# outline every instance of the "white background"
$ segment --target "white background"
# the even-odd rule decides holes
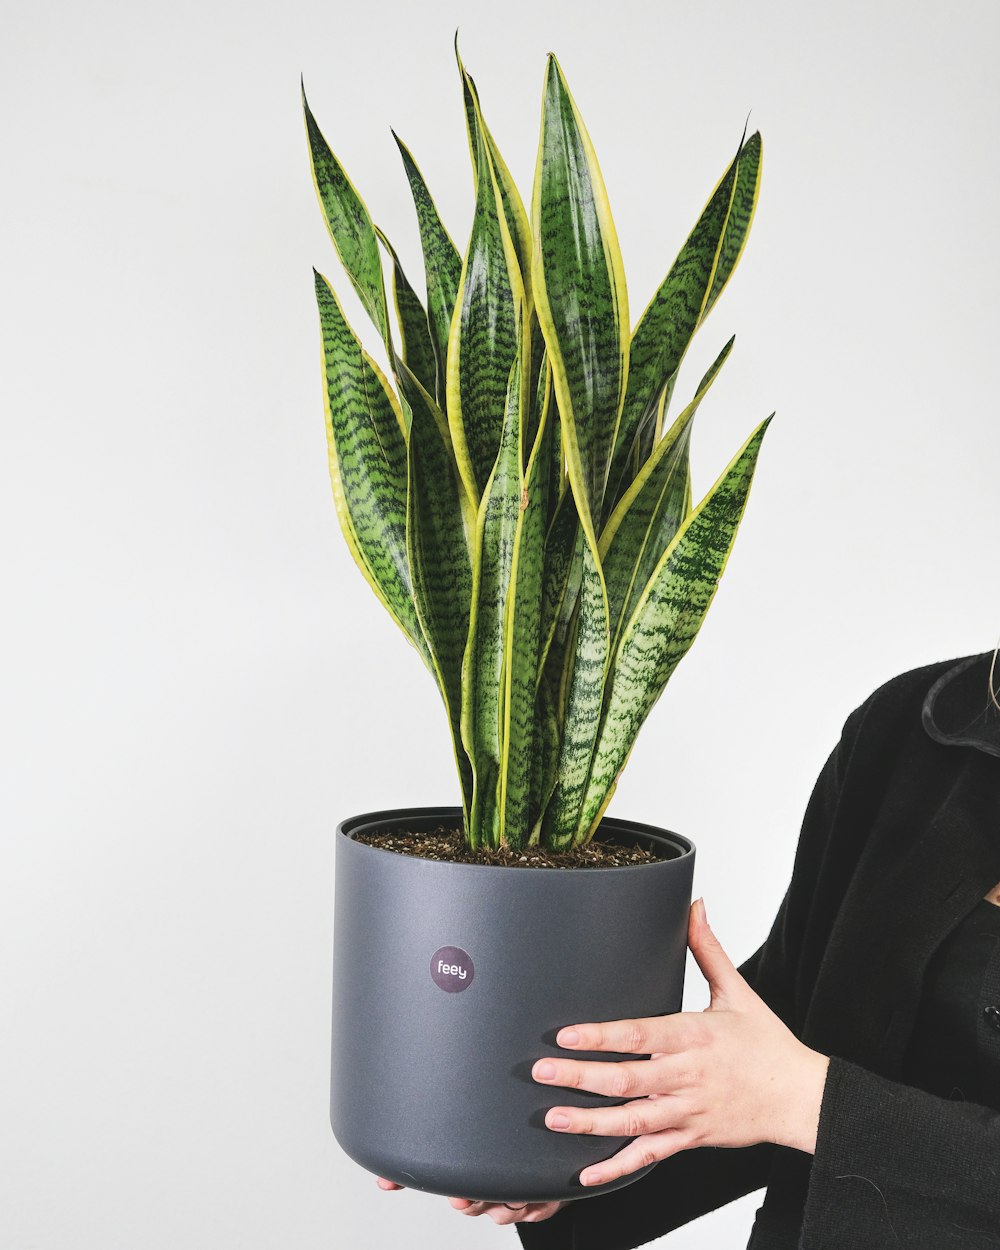
[[[7,6],[0,69],[4,113],[0,525],[3,542],[0,945],[0,1244],[7,1250],[365,1250],[515,1245],[515,1232],[463,1217],[432,1195],[384,1193],[336,1148],[327,1122],[334,823],[359,811],[456,799],[445,723],[430,679],[363,583],[338,532],[327,476],[311,264],[331,277],[372,351],[377,347],[328,241],[311,185],[299,100],[300,71],[324,131],[422,291],[418,235],[390,124],[410,143],[457,243],[466,243],[473,195],[452,37],[456,24],[490,124],[526,197],[533,172],[545,53],[557,52],[603,163],[637,320],[734,150],[749,110],[766,148],[760,207],[743,263],[683,367],[679,400],[734,330],[736,351],[697,420],[693,453],[696,497],[704,493],[753,427],[775,409],[737,545],[705,627],[644,729],[611,811],[680,830],[698,843],[696,885],[720,938],[738,961],[761,942],[784,890],[806,797],[846,715],[877,685],[906,668],[991,648],[997,640],[998,422],[995,395],[1000,200],[995,63],[1000,13],[992,3],[590,3],[249,3],[65,3]],[[676,1249],[743,1245],[758,1199],[749,1198],[666,1239]],[[703,982],[691,966],[688,1006],[704,1006]]]

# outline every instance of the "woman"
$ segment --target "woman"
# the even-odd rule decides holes
[[[635,1137],[617,1155],[581,1174],[582,1198],[569,1203],[491,1204],[450,1199],[461,1212],[515,1224],[528,1250],[623,1250],[644,1244],[712,1209],[766,1186],[747,1250],[879,1250],[897,1245],[912,1250],[970,1250],[1000,1246],[1000,707],[993,680],[998,651],[913,669],[885,683],[851,714],[807,804],[789,888],[765,944],[737,970],[707,925],[701,900],[692,907],[688,943],[712,993],[707,1011],[641,1020],[566,1026],[557,1039],[568,1057],[534,1067],[536,1081],[631,1099],[623,1105],[590,1110],[553,1106],[545,1120],[550,1131]],[[658,1166],[628,1187],[586,1200],[584,1186],[632,1172],[655,1160]],[[652,1059],[596,1063],[571,1059],[573,1049],[650,1054]]]

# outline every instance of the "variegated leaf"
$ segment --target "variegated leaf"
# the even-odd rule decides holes
[[[381,262],[376,235],[368,209],[324,138],[308,105],[303,86],[302,98],[314,183],[327,226],[336,250],[360,299],[384,342],[390,359],[393,354]]]
[[[449,333],[461,277],[462,259],[443,224],[423,177],[406,145],[393,130],[393,135],[402,157],[417,215],[425,268],[428,315],[436,365],[436,384],[433,392],[440,407],[445,404],[446,368]]]
[[[465,256],[448,345],[447,374],[447,412],[458,465],[470,497],[478,505],[499,452],[509,374],[518,348],[519,310],[525,298],[513,246],[499,202],[499,196],[486,144],[478,144],[478,175],[476,204],[470,241]]]
[[[444,418],[417,380],[410,376],[403,399],[412,412],[408,448],[408,479],[406,539],[414,602],[449,720],[462,791],[465,822],[468,829],[473,795],[473,774],[461,736],[462,672],[471,612],[472,568],[463,517],[464,490],[456,474]]]
[[[572,490],[566,489],[559,500],[545,539],[545,572],[542,617],[542,659],[544,664],[562,621],[564,635],[575,608],[580,582],[585,538],[580,523]]]
[[[402,346],[402,361],[432,398],[435,392],[436,380],[436,367],[427,314],[420,300],[406,277],[397,253],[384,233],[376,226],[377,235],[391,256],[393,263],[393,293]]]
[[[325,405],[331,479],[339,518],[351,550],[370,583],[395,620],[429,665],[431,660],[413,605],[406,547],[406,496],[407,454],[402,417],[397,400],[382,373],[363,349],[348,325],[333,290],[323,276],[315,272],[315,285],[322,333]]]
[[[591,142],[555,57],[549,54],[544,95],[542,129],[532,197],[532,283],[535,304],[553,374],[569,474],[582,523],[596,555],[596,535],[628,368],[629,319],[623,265],[606,192]]]
[[[501,839],[501,811],[500,802],[504,677],[504,615],[517,527],[521,509],[522,485],[519,458],[519,441],[523,387],[520,355],[516,355],[509,377],[500,447],[479,510],[473,553],[473,579],[469,633],[463,669],[462,737],[474,771],[474,795],[469,827],[470,844],[497,846]]]
[[[746,206],[747,183],[755,199],[759,170],[759,134],[742,146],[721,178],[669,272],[645,310],[631,338],[628,385],[610,470],[604,517],[608,516],[631,480],[626,471],[639,430],[646,429],[646,443],[653,445],[647,428],[654,419],[660,394],[675,375],[697,328],[733,270],[752,218],[752,205]],[[739,202],[734,195],[738,185],[742,191]]]
[[[733,272],[744,249],[758,201],[762,161],[762,140],[758,130],[747,140],[739,155],[735,184],[724,235],[709,296],[701,320],[707,317]]]
[[[544,545],[554,426],[550,405],[546,404],[521,483],[520,511],[514,537],[510,582],[504,612],[504,639],[503,650],[505,687],[501,774],[501,840],[513,849],[526,845],[531,835],[535,814],[531,809],[533,757],[544,745],[535,741],[544,564]]]
[[[556,710],[556,703],[547,680],[539,682],[535,708],[534,746],[531,758],[531,782],[530,811],[535,814],[533,827],[529,839],[529,845],[540,844],[544,814],[557,781],[557,771],[561,737],[561,722]]]
[[[530,275],[531,227],[519,191],[492,135],[484,120],[477,89],[471,76],[465,68],[459,53],[456,32],[455,53],[462,82],[468,135],[474,175],[478,185],[478,162],[480,141],[485,141],[495,176],[505,219],[513,242],[527,303],[531,304]]]
[[[640,728],[678,664],[690,648],[704,620],[729,557],[745,507],[762,439],[772,417],[768,417],[752,434],[664,552],[625,629],[608,678],[608,696],[580,818],[580,832],[590,837],[624,766]]]
[[[556,850],[564,849],[576,841],[582,823],[581,810],[585,797],[600,720],[609,650],[608,604],[602,575],[590,542],[584,542],[579,601],[568,653],[571,664],[567,671],[568,681],[555,789],[543,817],[542,836],[545,845]]]
[[[701,403],[729,355],[734,340],[730,339],[702,380],[695,397],[660,441],[610,519],[601,538],[600,553],[608,592],[612,651],[614,656],[622,628],[630,618],[661,556],[684,520],[690,491],[689,441],[693,420]]]

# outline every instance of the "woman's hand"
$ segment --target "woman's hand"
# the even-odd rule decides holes
[[[538,1082],[631,1100],[622,1106],[590,1109],[555,1106],[546,1113],[546,1126],[555,1131],[636,1138],[610,1159],[582,1171],[581,1184],[599,1185],[694,1146],[740,1147],[767,1141],[814,1153],[819,1112],[829,1059],[803,1045],[747,984],[707,925],[702,900],[692,905],[687,942],[709,986],[712,1000],[704,1012],[572,1026],[562,1029],[555,1040],[562,1048],[652,1055],[648,1060],[596,1061],[549,1059],[536,1062],[531,1073]]]
[[[449,1201],[453,1208],[466,1215],[473,1216],[488,1215],[497,1225],[506,1225],[524,1222],[539,1222],[551,1217],[564,1206],[565,1202],[554,1202],[513,1204],[492,1203],[451,1197]],[[402,1189],[404,1187],[379,1176],[377,1183],[381,1189],[389,1191]]]

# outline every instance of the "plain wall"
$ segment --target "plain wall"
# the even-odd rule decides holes
[[[1000,625],[996,564],[1000,432],[995,397],[1000,191],[996,150],[998,8],[990,2],[680,3],[335,4],[61,2],[7,7],[0,61],[4,113],[0,532],[3,549],[0,690],[0,1245],[11,1250],[367,1250],[515,1245],[515,1234],[420,1193],[385,1194],[335,1147],[327,1119],[334,823],[358,811],[456,800],[445,720],[429,677],[362,581],[338,531],[327,475],[312,264],[329,275],[373,352],[375,341],[328,240],[311,184],[299,99],[300,72],[325,133],[422,292],[418,235],[390,124],[413,148],[458,245],[467,241],[473,193],[452,37],[456,25],[493,131],[526,198],[534,166],[545,53],[557,52],[600,156],[622,245],[634,322],[658,285],[749,123],[764,133],[763,193],[744,261],[683,365],[680,399],[734,331],[736,350],[697,420],[692,457],[698,498],[761,419],[775,409],[736,548],[704,628],[643,730],[611,811],[685,832],[699,847],[695,887],[731,956],[740,961],[763,939],[786,885],[805,801],[847,714],[876,686],[904,669],[993,647]],[[743,1245],[758,1199],[751,1197],[666,1239],[675,1250]],[[704,982],[689,963],[688,1007],[705,1005]]]

